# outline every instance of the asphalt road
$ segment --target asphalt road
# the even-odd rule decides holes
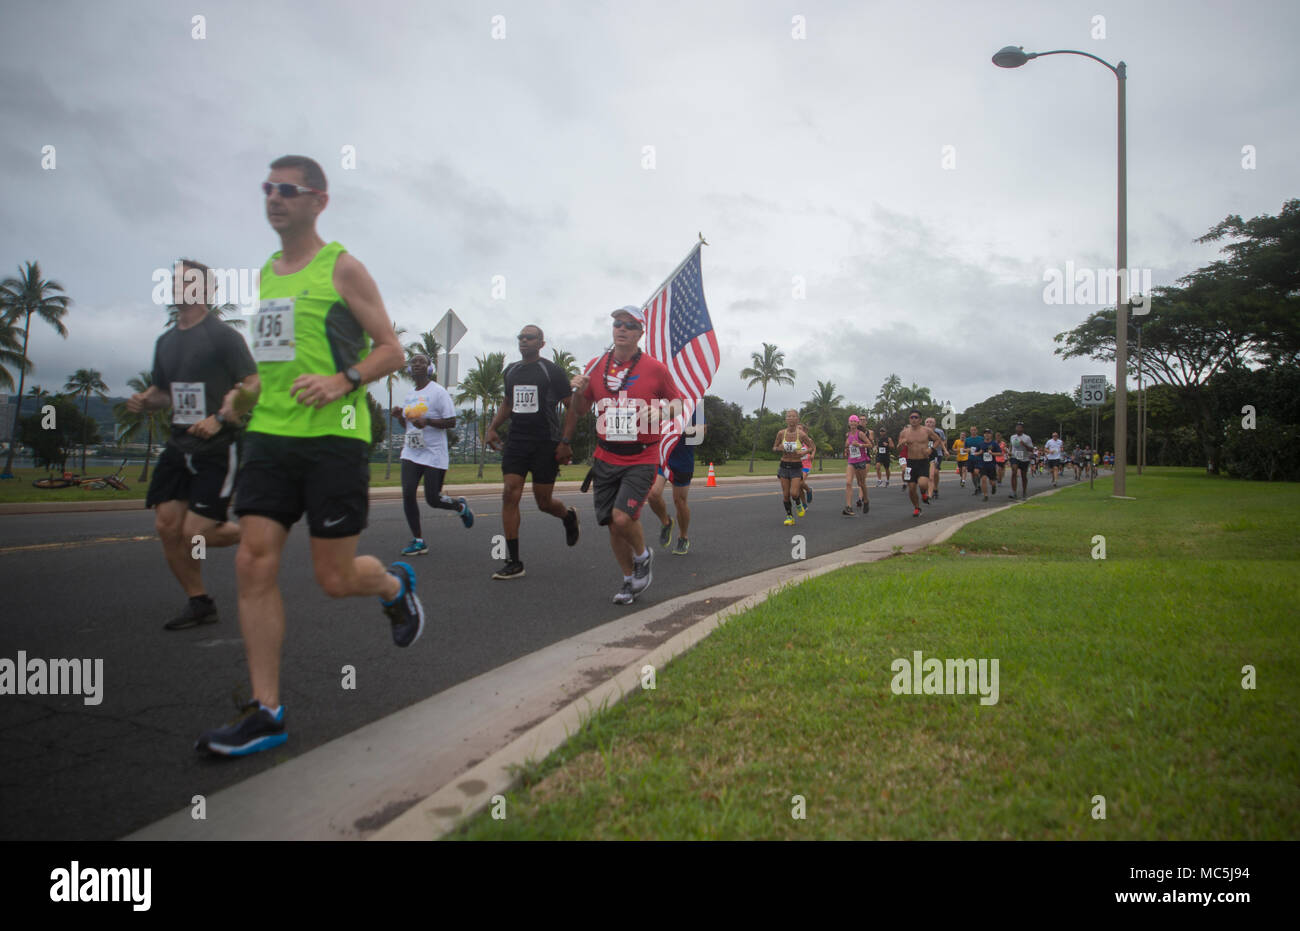
[[[584,533],[576,548],[565,547],[561,522],[536,512],[526,494],[521,539],[526,578],[493,582],[492,537],[501,532],[498,492],[470,498],[478,519],[468,531],[452,512],[423,512],[430,555],[411,559],[431,625],[409,651],[395,648],[377,599],[330,600],[318,589],[311,571],[306,530],[298,524],[288,543],[280,580],[288,619],[282,678],[290,740],[276,752],[239,760],[212,759],[191,750],[195,736],[234,717],[234,695],[248,695],[246,665],[236,617],[233,550],[209,550],[204,579],[222,614],[219,623],[177,633],[161,627],[185,601],[167,569],[152,530],[152,514],[145,511],[0,516],[0,658],[90,658],[103,660],[102,703],[88,706],[81,696],[0,695],[0,839],[115,839],[190,804],[193,795],[211,793],[481,673],[603,623],[628,610],[609,601],[622,581],[609,552],[607,531],[594,525],[590,497],[574,491],[560,497],[579,508]],[[794,534],[804,535],[809,558],[937,518],[1003,503],[1009,485],[985,505],[945,471],[939,500],[914,519],[900,485],[871,490],[870,514],[843,517],[843,479],[814,478],[814,505],[794,527],[784,527],[777,480],[692,487],[691,553],[683,558],[657,550],[653,586],[637,603],[651,603],[789,562]],[[391,561],[410,538],[398,500],[375,501],[360,550]],[[356,689],[342,689],[343,665],[356,667]],[[647,507],[644,519],[649,542],[657,540],[657,522]],[[1048,477],[1031,480],[1033,492],[1048,488]]]

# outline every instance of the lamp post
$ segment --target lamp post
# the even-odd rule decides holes
[[[1127,421],[1127,337],[1128,315],[1126,175],[1126,64],[1121,61],[1116,67],[1090,53],[1074,50],[1056,50],[1039,53],[1026,53],[1022,47],[1006,46],[991,57],[994,64],[1003,68],[1018,68],[1033,59],[1048,55],[1071,54],[1087,57],[1104,65],[1117,78],[1118,94],[1117,274],[1119,283],[1116,310],[1116,391],[1114,496],[1126,497]]]

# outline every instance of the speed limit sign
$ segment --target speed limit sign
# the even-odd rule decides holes
[[[1081,405],[1086,406],[1101,406],[1105,403],[1107,391],[1106,379],[1105,375],[1090,375],[1081,377]]]

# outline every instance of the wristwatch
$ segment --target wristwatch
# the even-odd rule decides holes
[[[344,372],[345,377],[352,384],[353,390],[360,388],[362,383],[362,379],[359,373],[355,367],[348,367]]]

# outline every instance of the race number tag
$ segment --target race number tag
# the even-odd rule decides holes
[[[910,482],[911,476],[911,467],[904,467],[904,483]]]
[[[405,444],[407,448],[414,449],[426,449],[422,432],[405,433]]]
[[[170,385],[173,411],[172,422],[178,425],[192,425],[206,418],[205,382],[174,382]]]
[[[605,411],[605,422],[606,428],[605,439],[610,442],[635,442],[637,438],[636,407],[629,405],[616,406],[612,405]]]
[[[295,358],[293,298],[262,300],[252,328],[251,341],[252,354],[257,362],[291,361]]]
[[[878,449],[878,453],[881,455],[887,455],[887,446],[880,446]]]
[[[539,409],[537,385],[515,385],[512,408],[514,413],[525,414],[537,413]]]
[[[861,447],[854,445],[849,445],[849,458],[856,459],[861,457]]]
[[[988,462],[993,460],[993,453],[987,450],[983,452],[983,461]]]
[[[788,453],[793,453],[798,451],[799,445],[797,441],[783,441],[783,450]]]

